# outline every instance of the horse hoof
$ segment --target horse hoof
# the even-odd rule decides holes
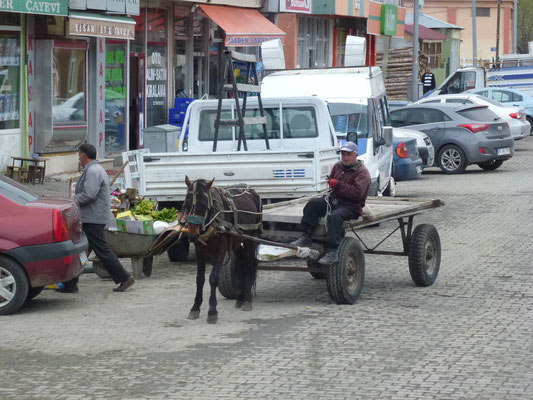
[[[207,323],[210,324],[216,324],[218,319],[218,314],[209,314],[207,318]]]
[[[252,302],[243,302],[243,308],[242,306],[243,311],[252,311]]]
[[[188,319],[192,320],[197,319],[198,319],[200,315],[200,311],[191,311],[188,316]]]
[[[241,308],[243,305],[243,301],[241,300],[236,300],[235,304],[235,308]]]

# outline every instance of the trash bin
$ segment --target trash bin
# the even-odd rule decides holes
[[[144,148],[149,149],[151,153],[162,152],[177,152],[177,141],[179,137],[180,128],[173,125],[166,124],[164,125],[159,125],[143,129],[143,134]]]

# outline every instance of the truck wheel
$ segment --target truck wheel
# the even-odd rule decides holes
[[[497,169],[503,164],[504,160],[500,160],[502,159],[498,160],[495,160],[478,163],[477,165],[484,170],[488,171],[492,171]]]
[[[219,272],[218,289],[222,296],[228,299],[236,299],[237,296],[233,287],[233,279],[232,279],[234,268],[234,255],[229,251],[226,255],[225,260]]]
[[[395,187],[395,181],[393,177],[391,176],[389,180],[389,183],[383,192],[383,196],[390,197],[394,197],[396,188]]]
[[[44,287],[35,287],[37,288],[30,287],[28,293],[28,295],[26,301],[29,301],[36,297],[43,291]]]
[[[93,269],[97,276],[98,276],[103,279],[107,279],[111,277],[107,270],[103,265],[100,260],[96,259],[95,258],[92,262],[93,266]]]
[[[308,258],[306,259],[308,268],[312,268],[315,269],[319,268],[324,269],[324,266],[319,263],[318,260],[311,259],[310,257],[306,257]],[[316,279],[323,280],[321,279],[326,279],[326,272],[318,271],[309,271],[310,275]]]
[[[185,237],[181,239],[167,250],[168,257],[171,262],[176,262],[185,261],[188,259],[189,253],[190,244],[189,240]]]
[[[8,257],[0,256],[0,315],[7,315],[15,313],[25,302],[28,297],[30,286],[27,276],[22,266]]]
[[[465,154],[462,149],[455,145],[450,144],[442,147],[439,152],[437,161],[438,165],[443,172],[447,174],[459,174],[464,172],[467,166],[467,162]]]
[[[431,286],[436,280],[439,271],[441,259],[441,247],[440,238],[436,228],[430,224],[420,224],[414,230],[411,239],[409,249],[409,269],[411,277],[414,283],[419,286]]]
[[[330,298],[338,304],[353,304],[359,297],[363,287],[365,271],[365,259],[363,250],[359,242],[353,238],[349,237],[344,237],[341,242],[337,253],[338,257],[338,261],[332,264],[327,270],[327,286]]]

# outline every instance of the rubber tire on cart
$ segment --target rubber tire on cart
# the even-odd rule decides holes
[[[504,160],[500,159],[499,160],[485,161],[487,162],[478,163],[477,165],[484,170],[488,171],[492,171],[497,169],[503,164]]]
[[[332,300],[339,304],[353,304],[359,297],[363,288],[365,272],[365,259],[363,250],[359,241],[351,237],[346,237],[342,239],[337,251],[338,261],[329,266],[326,279],[328,292]]]
[[[170,247],[167,251],[168,257],[171,262],[176,262],[185,261],[188,259],[189,253],[190,243],[187,237],[182,237],[177,243]]]
[[[37,288],[30,287],[28,293],[28,295],[26,301],[29,301],[36,297],[43,291],[44,287],[44,286],[40,287],[35,287]]]
[[[232,252],[228,252],[222,265],[219,272],[218,290],[222,296],[228,299],[236,299],[237,295],[233,287],[233,272],[235,267],[234,260],[234,256]]]
[[[324,267],[318,261],[313,259],[309,257],[306,258],[308,268],[319,268]],[[326,279],[326,272],[309,271],[310,274],[313,278],[321,280]]]
[[[441,247],[440,238],[437,230],[432,224],[422,224],[416,226],[412,234],[409,249],[409,269],[411,277],[414,283],[419,286],[431,286],[436,280],[439,272],[441,259]]]
[[[463,173],[466,169],[467,165],[467,161],[466,156],[464,152],[461,148],[453,144],[449,144],[442,147],[438,153],[437,162],[438,165],[443,172],[447,174],[458,174]]]
[[[30,287],[29,281],[22,266],[10,258],[4,256],[0,256],[0,279],[2,290],[0,293],[8,293],[12,296],[10,300],[0,296],[0,315],[7,315],[15,313],[27,300]]]
[[[97,258],[92,261],[94,273],[98,276],[103,279],[107,279],[112,277],[111,276],[100,261]]]

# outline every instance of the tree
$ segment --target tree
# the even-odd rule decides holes
[[[533,24],[530,22],[533,21],[533,0],[520,0],[518,8],[517,31],[518,29],[517,38],[517,49],[518,53],[529,53],[528,42],[533,40]]]

